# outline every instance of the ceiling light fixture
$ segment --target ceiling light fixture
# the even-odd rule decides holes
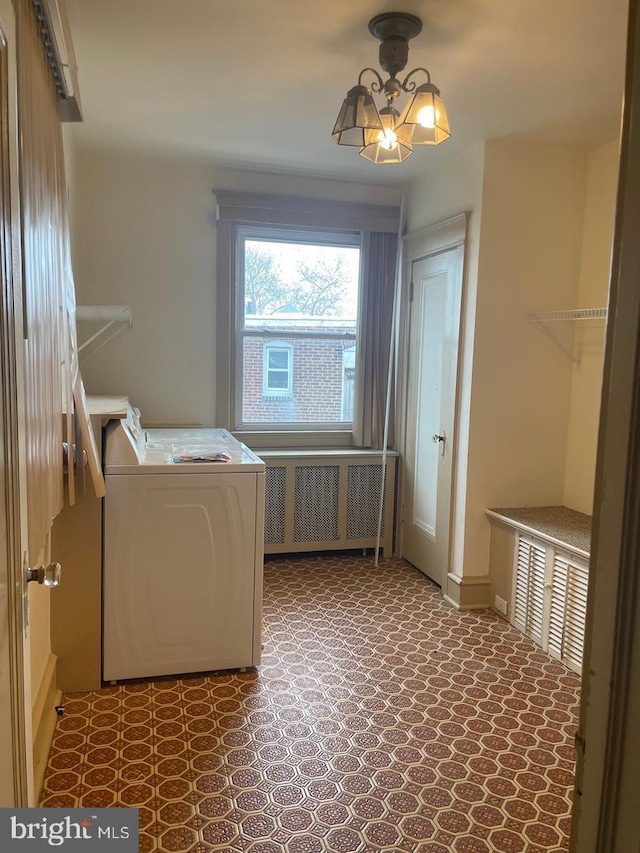
[[[450,137],[449,123],[439,90],[432,82],[428,70],[420,67],[410,71],[401,82],[395,75],[406,67],[408,56],[408,42],[422,31],[421,19],[411,14],[391,12],[375,16],[369,23],[369,31],[380,40],[379,61],[381,68],[390,75],[386,83],[375,69],[368,67],[360,72],[357,85],[348,91],[331,134],[338,144],[359,147],[361,156],[375,163],[400,163],[412,154],[414,145],[436,145]],[[401,115],[394,106],[394,102],[403,93],[411,95]],[[379,112],[371,92],[384,94],[387,103]],[[375,77],[370,89],[363,84],[363,76],[369,71]],[[422,71],[426,76],[426,82],[418,86],[412,78]]]

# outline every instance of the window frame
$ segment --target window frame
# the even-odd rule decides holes
[[[214,208],[216,256],[216,304],[215,384],[216,425],[229,429],[242,441],[257,449],[334,449],[370,446],[370,418],[373,405],[370,366],[365,363],[364,352],[371,333],[370,305],[365,292],[370,260],[368,253],[368,235],[375,233],[398,234],[401,219],[399,201],[390,204],[337,200],[319,197],[291,196],[222,189],[214,189],[215,204]],[[356,367],[359,380],[354,391],[353,426],[348,429],[307,430],[303,432],[284,428],[272,431],[235,429],[234,419],[237,404],[234,388],[237,349],[235,342],[236,315],[235,286],[238,263],[237,239],[238,229],[244,226],[253,227],[265,224],[275,229],[280,227],[289,233],[297,229],[308,237],[310,232],[317,235],[341,233],[355,235],[360,242],[361,254],[361,273],[359,310],[358,359]]]
[[[230,428],[235,435],[252,442],[252,446],[279,444],[279,438],[297,446],[354,446],[354,427],[358,417],[356,410],[360,397],[358,385],[358,372],[356,369],[353,421],[314,422],[287,422],[267,423],[245,422],[241,419],[242,407],[242,383],[239,379],[243,360],[243,347],[245,339],[256,336],[256,330],[247,330],[244,326],[244,258],[246,241],[303,243],[307,245],[330,246],[361,249],[362,236],[360,231],[309,227],[236,223],[233,236],[235,261],[235,273],[231,282],[233,293],[233,318],[232,335],[235,339],[233,364],[230,377],[232,387],[231,394]],[[287,331],[286,338],[306,340],[350,340],[357,349],[362,312],[362,278],[360,269],[358,288],[358,315],[355,333],[333,332]],[[260,329],[260,337],[282,342],[283,330]]]

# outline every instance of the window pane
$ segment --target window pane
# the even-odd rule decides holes
[[[279,241],[246,239],[244,243],[244,328],[266,328],[270,330],[335,330],[353,332],[356,328],[358,300],[359,260],[360,251],[358,247],[331,246]]]
[[[353,420],[355,373],[355,337],[357,332],[360,250],[358,246],[332,245],[274,239],[261,239],[255,236],[243,240],[244,286],[240,308],[243,341],[241,411],[241,424],[351,424]],[[333,338],[313,337],[326,332],[337,337]],[[293,331],[297,337],[287,337]]]
[[[269,369],[273,369],[288,370],[288,364],[289,350],[282,350],[268,349],[268,355]]]
[[[288,386],[288,372],[279,372],[269,371],[268,376],[268,387],[270,390],[277,389],[282,389],[287,390]]]
[[[354,356],[355,350],[353,339],[288,338],[283,341],[291,345],[290,356],[294,371],[267,369],[264,374],[264,358],[270,359],[269,340],[259,335],[249,334],[243,340],[243,367],[242,420],[243,424],[312,423],[350,423],[353,419]],[[265,390],[277,393],[265,396]],[[292,378],[292,386],[288,384]]]

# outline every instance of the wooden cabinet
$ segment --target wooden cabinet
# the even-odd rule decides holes
[[[533,536],[516,532],[511,611],[511,623],[525,633],[553,657],[561,661],[576,672],[581,672],[584,641],[588,580],[588,562]]]
[[[489,574],[496,607],[514,625],[551,655],[576,672],[581,672],[584,643],[589,572],[591,521],[589,516],[564,507],[529,507],[487,510],[487,515],[492,523]]]

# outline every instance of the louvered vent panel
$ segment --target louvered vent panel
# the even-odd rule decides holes
[[[286,481],[287,469],[283,467],[266,467],[265,478],[265,544],[280,544],[285,542],[285,518],[286,496]]]
[[[295,466],[295,497],[294,542],[321,542],[338,540],[339,488],[339,466]]]
[[[573,564],[570,568],[569,581],[567,585],[567,598],[565,632],[565,645],[563,659],[565,664],[578,672],[582,670],[587,603],[588,583],[588,569]]]
[[[513,611],[513,623],[534,640],[541,644],[542,639],[544,608],[545,550],[526,538],[519,536],[517,548],[515,587]]]
[[[549,623],[548,642],[548,652],[553,656],[561,660],[563,655],[565,621],[566,591],[568,572],[568,561],[555,555]]]
[[[379,510],[379,498],[382,474],[382,465],[356,465],[348,465],[347,498],[347,540],[354,540],[375,538],[377,533]],[[384,535],[384,498],[383,501],[383,514],[382,535]]]
[[[556,553],[554,560],[554,567],[550,616],[548,652],[572,669],[580,673],[582,666],[588,585],[588,567],[579,563],[575,563],[565,556]]]

